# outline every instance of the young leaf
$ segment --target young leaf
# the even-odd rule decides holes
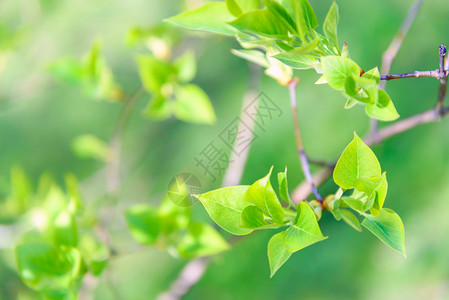
[[[144,87],[148,92],[155,93],[159,93],[163,85],[170,81],[173,81],[176,77],[176,69],[172,65],[165,61],[161,61],[150,55],[139,55],[137,58],[137,63],[141,81]]]
[[[171,116],[173,108],[172,109],[173,104],[171,103],[169,99],[167,99],[162,95],[158,93],[153,94],[153,95],[145,109],[143,111],[143,115],[151,119],[160,121],[161,120],[165,120]]]
[[[374,68],[366,72],[362,75],[362,78],[371,79],[375,80],[378,85],[380,81],[380,75],[379,71],[377,67]]]
[[[375,190],[376,193],[375,200],[371,209],[370,210],[371,214],[376,216],[377,215],[378,215],[383,207],[384,202],[387,194],[388,186],[388,185],[385,173],[384,173],[381,178]]]
[[[161,230],[157,210],[153,207],[146,204],[137,204],[125,211],[125,217],[127,225],[132,235],[136,241],[142,244],[146,245],[150,245],[155,243],[158,236]]]
[[[323,28],[325,36],[328,38],[330,46],[335,49],[339,52],[338,42],[337,35],[337,27],[339,19],[338,5],[337,5],[335,1],[334,1],[331,6],[323,24]]]
[[[321,58],[321,66],[323,74],[331,87],[337,90],[345,90],[345,81],[347,77],[351,77],[355,78],[360,76],[360,68],[355,62],[350,59],[337,56],[326,56]]]
[[[35,290],[41,291],[46,290],[62,290],[69,289],[78,282],[81,265],[81,257],[79,251],[74,248],[67,248],[57,247],[50,244],[42,243],[25,243],[17,246],[15,250],[18,270],[21,277],[25,284]]]
[[[382,208],[380,212],[377,216],[367,215],[365,219],[361,224],[370,231],[376,236],[383,242],[390,247],[406,256],[405,250],[404,239],[404,227],[401,219],[395,212],[390,209]]]
[[[304,70],[313,68],[319,64],[319,60],[314,56],[313,55],[299,54],[291,52],[282,52],[280,53],[273,56],[273,57],[277,59],[288,66],[289,66],[295,69],[302,69]]]
[[[193,84],[190,84],[185,86],[180,86],[176,91],[174,106],[174,115],[179,119],[183,121],[188,122],[202,124],[214,124],[216,121],[216,116],[212,105],[209,98],[205,92],[198,86]]]
[[[233,35],[235,32],[231,25],[225,24],[234,18],[232,14],[228,10],[224,2],[212,2],[195,9],[187,11],[165,20],[176,25],[182,27],[192,30],[197,30],[210,32],[218,34],[229,35]]]
[[[66,211],[61,211],[51,225],[54,240],[55,244],[60,245],[71,247],[76,247],[78,243],[78,231],[77,226],[74,215]]]
[[[282,38],[288,36],[288,29],[270,10],[266,9],[259,9],[250,11],[243,14],[233,21],[228,24],[230,24],[241,31],[253,33],[269,37]]]
[[[264,220],[264,216],[263,211],[256,207],[256,206],[251,205],[244,208],[241,215],[242,225],[243,228],[256,229],[264,226],[269,224]]]
[[[91,134],[85,134],[75,138],[72,143],[71,147],[74,154],[81,158],[92,158],[97,159],[101,161],[107,161],[109,153],[109,147],[106,142]]]
[[[180,82],[186,83],[192,81],[196,74],[196,61],[194,52],[190,51],[187,51],[180,57],[174,62],[174,64],[177,70],[177,76]]]
[[[169,187],[169,191],[165,194],[158,208],[158,213],[161,230],[162,233],[167,235],[172,233],[180,229],[185,229],[190,224],[191,220],[191,211],[190,207],[175,205],[173,199],[177,199],[173,195],[169,195],[168,193],[175,190],[174,185],[178,186],[176,182],[171,186]],[[191,199],[188,200],[191,201]]]
[[[383,121],[391,121],[395,120],[399,118],[399,114],[398,114],[394,105],[389,96],[385,91],[378,89],[378,99],[376,103],[367,104],[365,109],[367,114],[371,117]]]
[[[283,236],[283,243],[286,249],[291,252],[295,252],[306,247],[310,245],[326,239],[322,234],[317,221],[315,214],[312,209],[307,203],[301,202],[297,208],[297,216],[294,223],[290,228],[286,230]]]
[[[281,224],[284,218],[284,211],[279,201],[275,192],[272,187],[270,180],[271,173],[273,168],[271,168],[268,174],[263,178],[257,181],[252,185],[248,189],[244,196],[244,200],[255,205],[265,213],[266,215],[271,216],[276,223]]]
[[[97,276],[101,274],[107,265],[110,254],[108,247],[102,243],[91,234],[85,234],[81,236],[79,243],[79,249],[82,256],[83,260],[86,264],[89,270],[93,274]]]
[[[250,186],[234,186],[219,189],[195,196],[199,199],[214,222],[227,231],[235,235],[245,235],[251,233],[253,230],[241,227],[241,215],[244,208],[251,204],[245,201],[244,200],[244,196]]]
[[[212,255],[220,253],[229,249],[230,247],[226,241],[213,227],[208,224],[204,223],[192,222],[189,226],[186,235],[184,235],[177,247],[178,253],[184,258],[188,258],[188,259]]]
[[[274,0],[263,0],[263,1],[268,9],[277,19],[281,21],[286,28],[292,33],[296,33],[296,26],[295,22],[283,6],[279,3]]]
[[[236,17],[240,16],[243,12],[243,11],[238,2],[236,1],[238,0],[225,0],[226,6],[229,12]]]
[[[312,32],[312,30],[318,26],[318,21],[314,12],[308,0],[283,0],[283,6],[292,14],[294,19],[297,26],[297,30],[299,37],[302,41],[305,41],[305,37]]]
[[[373,177],[381,175],[381,167],[375,155],[369,147],[354,133],[354,138],[343,152],[337,163],[333,173],[333,176],[335,183],[344,189],[350,189],[354,187],[354,183],[358,178],[365,177]]]
[[[283,243],[283,239],[284,231],[273,236],[270,240],[268,244],[268,256],[270,268],[270,278],[274,276],[274,275],[285,262],[289,259],[293,252],[288,251],[285,247]]]
[[[289,197],[287,178],[287,169],[286,167],[284,172],[282,172],[278,173],[279,195],[280,194],[281,199],[288,203],[292,203],[290,196]]]
[[[269,68],[270,64],[265,54],[260,51],[256,50],[240,50],[232,49],[231,52],[235,55],[242,58],[259,65],[265,68]]]
[[[350,226],[356,230],[360,232],[362,232],[362,227],[361,229],[360,223],[356,216],[350,211],[345,209],[341,209],[340,212],[343,220]]]

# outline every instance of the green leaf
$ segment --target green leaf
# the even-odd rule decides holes
[[[390,247],[406,256],[405,249],[404,238],[405,240],[404,227],[401,218],[393,211],[391,209],[383,208],[377,216],[367,215],[365,219],[361,224],[370,231],[376,236],[383,242]]]
[[[264,226],[268,224],[265,220],[264,217],[263,211],[255,206],[251,205],[244,208],[241,215],[242,225],[243,228],[256,229]]]
[[[273,57],[277,59],[288,66],[289,66],[295,69],[302,69],[302,70],[314,68],[315,66],[319,65],[319,61],[314,55],[299,54],[291,52],[282,52],[278,54],[273,56]]]
[[[354,190],[353,194],[349,197],[342,197],[341,200],[350,207],[355,210],[361,212],[367,211],[369,209],[373,206],[375,198],[375,194],[369,195],[365,194],[364,192],[360,192],[356,190]]]
[[[106,162],[108,158],[109,154],[109,147],[106,142],[91,134],[86,134],[76,137],[73,141],[71,147],[74,154],[81,158],[91,158]]]
[[[163,95],[156,93],[155,93],[150,100],[148,104],[144,110],[143,113],[144,116],[154,120],[158,120],[158,121],[167,119],[171,116],[173,108],[171,107],[173,106],[169,99],[166,99]]]
[[[78,185],[78,181],[76,177],[72,173],[68,173],[64,178],[66,186],[68,197],[70,198],[69,211],[73,213],[76,213],[82,210],[83,206],[83,205]]]
[[[160,222],[156,208],[146,204],[137,204],[126,210],[124,214],[128,228],[131,234],[136,241],[142,244],[147,245],[151,245],[155,243],[158,236],[161,230],[160,226]]]
[[[13,200],[15,204],[19,211],[24,211],[28,209],[33,195],[33,188],[30,180],[23,169],[17,166],[13,166],[11,169],[11,183]]]
[[[284,172],[279,172],[278,175],[279,192],[281,199],[288,203],[292,203],[292,201],[289,195],[288,189],[287,174],[287,167],[286,167]]]
[[[251,62],[259,65],[265,68],[269,68],[270,64],[266,56],[263,52],[256,50],[240,50],[232,49],[231,52],[235,55]]]
[[[51,75],[58,79],[64,83],[68,84],[79,85],[81,84],[85,75],[85,71],[82,64],[79,61],[72,58],[61,58],[51,62],[48,66],[48,69]]]
[[[158,60],[158,59],[150,55],[138,55],[137,58],[137,62],[140,78],[144,87],[148,92],[153,93],[160,93],[162,88],[164,84],[169,83],[175,81],[176,77],[176,69],[172,65],[165,61]],[[166,96],[171,96],[169,95],[163,95]]]
[[[177,70],[177,76],[180,82],[185,83],[189,82],[193,80],[196,74],[197,68],[195,56],[194,52],[190,51],[187,51],[174,62],[174,64]]]
[[[227,250],[230,248],[229,244],[224,239],[213,227],[208,224],[204,223],[193,222],[189,225],[187,233],[183,237],[179,243],[177,247],[178,253],[183,257],[189,259],[217,254]]]
[[[359,91],[357,84],[353,76],[347,76],[344,83],[344,89],[346,94],[352,98],[349,99],[354,99],[355,96],[356,98]]]
[[[375,200],[372,207],[370,211],[372,215],[378,215],[383,207],[387,193],[388,187],[388,185],[385,173],[382,176],[375,189],[376,197],[375,195]]]
[[[297,27],[295,23],[295,22],[290,15],[282,5],[274,0],[263,0],[263,1],[268,9],[277,19],[281,21],[286,28],[292,33],[296,33],[296,29]]]
[[[216,116],[212,105],[209,98],[205,92],[198,86],[193,84],[188,84],[190,85],[181,86],[176,89],[176,92],[174,106],[174,115],[179,119],[186,122],[202,124],[214,124],[216,121]]]
[[[315,214],[310,206],[306,203],[300,202],[297,208],[297,216],[294,223],[290,228],[286,230],[283,236],[283,243],[286,249],[291,252],[295,252],[320,241],[327,239],[322,234],[317,221]]]
[[[355,106],[358,102],[358,101],[352,98],[348,97],[347,101],[344,107],[345,109],[349,109]]]
[[[343,220],[350,226],[356,230],[360,232],[362,232],[362,229],[359,221],[355,215],[350,211],[345,209],[341,209],[340,212]]]
[[[218,34],[228,35],[232,35],[236,32],[232,27],[226,23],[234,19],[233,15],[228,10],[224,2],[212,2],[195,9],[187,11],[165,20],[176,25],[182,27],[192,30],[197,30],[210,32]]]
[[[18,270],[20,276],[26,285],[35,290],[41,291],[54,290],[62,290],[69,289],[77,283],[79,279],[81,266],[81,257],[79,251],[73,248],[59,247],[44,243],[25,243],[17,246],[15,250]]]
[[[367,104],[365,109],[367,114],[371,117],[383,121],[391,121],[395,120],[399,118],[399,114],[398,114],[394,105],[389,96],[385,91],[378,89],[378,99],[377,103]]]
[[[362,75],[362,78],[371,79],[376,81],[376,84],[379,84],[380,80],[380,75],[379,71],[377,67],[374,68],[366,72]]]
[[[339,19],[338,5],[337,5],[335,1],[334,1],[331,6],[323,24],[323,28],[325,36],[328,38],[329,44],[332,48],[336,49],[338,53],[339,51],[337,35],[337,27]]]
[[[53,237],[55,244],[60,245],[71,247],[76,247],[78,243],[78,231],[77,226],[74,215],[66,211],[61,211],[57,216],[51,226],[53,234]]]
[[[175,205],[173,199],[178,200],[172,196],[174,194],[168,195],[169,192],[175,190],[171,185],[168,192],[164,196],[158,208],[158,213],[161,230],[161,232],[167,235],[172,233],[179,229],[185,229],[190,224],[191,220],[191,208],[183,206]]]
[[[255,205],[260,209],[268,216],[272,217],[275,222],[282,225],[285,214],[283,209],[271,184],[270,179],[271,174],[273,167],[272,167],[267,175],[263,178],[257,181],[252,185],[248,189],[244,196],[244,200]]]
[[[283,0],[284,6],[285,6],[293,12],[297,26],[297,31],[299,35],[300,39],[304,41],[306,36],[312,32],[314,28],[318,27],[318,21],[316,16],[308,0]]]
[[[240,16],[243,12],[243,11],[238,2],[236,1],[238,0],[225,0],[226,6],[229,12],[236,17]]]
[[[251,204],[242,199],[250,186],[233,186],[219,189],[196,196],[201,202],[212,219],[221,227],[227,231],[235,235],[245,235],[250,233],[254,230],[243,228],[241,226],[241,215],[244,208]]]
[[[355,78],[360,76],[360,68],[355,62],[350,59],[337,56],[326,56],[321,58],[321,65],[323,74],[331,87],[337,90],[344,90],[345,86],[345,82],[347,77],[351,77]]]
[[[79,243],[79,247],[83,260],[86,264],[89,270],[93,274],[97,276],[101,274],[107,265],[110,254],[108,247],[102,243],[91,234],[85,234],[81,235]]]
[[[369,99],[369,103],[376,103],[378,100],[378,92],[377,83],[375,79],[371,79],[364,77],[356,77],[355,79],[356,81],[358,86],[362,88],[364,92],[368,95]]]
[[[333,176],[335,183],[344,189],[350,189],[354,187],[354,183],[358,178],[365,177],[373,177],[381,175],[381,167],[375,155],[369,147],[354,133],[354,138],[343,152],[337,163],[333,173]]]
[[[242,31],[253,33],[270,37],[282,38],[288,36],[288,29],[270,10],[266,9],[257,9],[245,13],[239,16],[238,18],[231,22],[229,24]]]
[[[270,240],[268,244],[268,256],[270,268],[270,277],[273,277],[274,275],[285,262],[289,259],[293,252],[288,251],[285,247],[283,243],[283,239],[284,231],[273,236]]]

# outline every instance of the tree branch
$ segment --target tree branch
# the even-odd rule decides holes
[[[444,100],[446,95],[447,87],[447,82],[448,70],[445,69],[445,62],[446,54],[447,50],[445,45],[440,45],[439,50],[439,68],[440,82],[440,86],[437,104],[436,107],[437,112],[441,115],[442,115],[443,111]]]
[[[299,124],[297,106],[296,88],[299,81],[299,78],[293,78],[288,85],[289,89],[290,99],[292,111],[292,115],[295,129],[295,137],[297,148],[298,153],[304,175],[307,181],[317,200],[321,202],[324,201],[322,197],[319,193],[317,188],[314,182],[311,174],[307,156],[304,150]]]
[[[408,12],[404,20],[395,36],[386,50],[383,54],[380,72],[382,74],[389,74],[390,72],[391,66],[410,28],[417,16],[423,3],[423,0],[416,0],[411,7]],[[371,119],[371,134],[375,134],[378,130],[378,126],[379,122],[375,119]],[[379,89],[385,90],[386,83],[385,81],[381,81],[378,86]]]

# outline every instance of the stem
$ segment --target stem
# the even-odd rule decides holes
[[[436,106],[436,110],[439,114],[441,117],[443,113],[443,105],[446,94],[447,88],[447,80],[448,72],[445,68],[445,59],[447,50],[445,45],[440,45],[439,50],[439,68],[440,82],[440,86],[437,104]]]
[[[415,71],[410,73],[396,74],[395,74],[380,76],[380,79],[386,81],[394,79],[399,79],[415,77],[415,78],[426,77],[432,77],[437,79],[441,79],[443,75],[444,76],[447,76],[446,71],[441,74],[439,70],[433,70],[431,71]]]
[[[318,201],[322,202],[323,200],[322,196],[319,193],[315,184],[314,184],[312,176],[310,171],[310,167],[308,161],[307,156],[304,150],[299,124],[297,106],[296,88],[299,81],[299,78],[294,78],[288,85],[289,89],[292,111],[293,120],[294,122],[296,143],[300,161],[303,172],[307,182],[309,183],[310,187]]]

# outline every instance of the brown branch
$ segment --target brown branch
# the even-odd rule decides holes
[[[416,0],[410,8],[404,20],[395,36],[386,50],[383,54],[380,72],[382,74],[390,74],[391,66],[410,28],[417,16],[423,3],[423,0]],[[371,134],[375,134],[378,130],[378,126],[379,122],[375,119],[371,119]],[[379,89],[385,90],[386,83],[385,81],[381,81],[378,86]]]
[[[384,140],[393,136],[409,130],[422,124],[424,124],[439,120],[440,114],[435,108],[421,113],[417,114],[397,122],[382,129],[376,133],[364,139],[365,143],[369,146],[383,142]],[[308,197],[312,192],[308,182],[302,182],[295,190],[292,196],[293,203],[299,203]],[[318,186],[327,180],[331,175],[336,164],[317,172],[313,177]],[[449,107],[441,109],[441,116],[446,116],[449,112]]]
[[[443,112],[443,110],[444,100],[446,96],[447,86],[447,82],[448,70],[445,69],[445,64],[446,54],[447,50],[445,45],[440,45],[439,50],[439,68],[440,82],[440,86],[437,104],[436,109],[441,116]]]
[[[408,73],[398,74],[392,74],[380,76],[381,81],[382,80],[387,81],[395,79],[413,78],[428,77],[432,77],[438,79],[440,79],[448,75],[443,72],[442,75],[438,69],[437,70],[427,71],[416,71]]]
[[[293,78],[295,79],[291,80],[288,86],[289,88],[290,99],[292,111],[292,115],[294,124],[295,132],[295,137],[297,148],[298,153],[304,175],[307,181],[317,200],[321,202],[324,201],[322,197],[319,193],[317,188],[313,180],[310,169],[307,156],[303,146],[299,124],[297,106],[296,88],[299,81],[298,78]]]

